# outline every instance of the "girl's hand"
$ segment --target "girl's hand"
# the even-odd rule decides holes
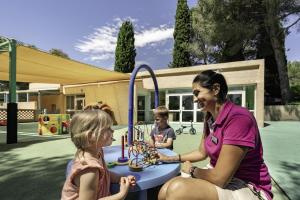
[[[120,182],[120,191],[119,193],[121,194],[122,198],[125,198],[127,195],[129,188],[130,185],[129,180],[127,177],[121,177]]]
[[[134,176],[130,175],[127,176],[127,177],[129,181],[130,186],[135,186],[136,184],[136,180]]]
[[[182,164],[181,169],[181,171],[186,173],[189,174],[190,172],[190,168],[192,167],[192,163],[190,161],[186,161]]]

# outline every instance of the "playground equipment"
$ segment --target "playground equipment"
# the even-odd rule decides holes
[[[151,165],[157,164],[159,156],[158,157],[158,153],[155,147],[151,147],[146,143],[143,141],[139,141],[135,140],[128,150],[128,153],[129,159],[133,154],[133,158],[131,158],[128,165],[130,170],[136,172],[144,170],[142,169]]]
[[[40,114],[38,118],[38,131],[39,135],[56,135],[67,134],[69,129],[70,119],[70,115],[68,114]]]
[[[184,133],[184,131],[183,133],[184,129],[190,127],[189,132],[191,135],[195,135],[196,134],[196,130],[193,126],[193,122],[191,121],[190,120],[191,125],[190,126],[184,125],[180,125],[182,126],[175,131],[177,135],[181,135],[179,134]]]
[[[144,141],[144,133],[141,129],[139,124],[135,128],[133,122],[134,100],[134,84],[135,78],[139,70],[143,68],[147,70],[150,74],[154,83],[155,91],[155,108],[158,107],[159,99],[159,94],[157,82],[155,75],[151,68],[147,65],[142,65],[136,68],[135,68],[131,75],[129,87],[129,94],[128,127],[128,144],[129,148],[128,152],[129,158],[129,162],[128,166],[131,171],[142,171],[144,167],[154,164],[157,162],[158,155],[156,149],[147,145]],[[134,157],[130,159],[131,153]],[[134,132],[134,128],[136,130],[136,134]],[[136,135],[136,138],[134,136]]]
[[[159,99],[159,94],[157,81],[154,73],[152,69],[147,65],[142,65],[134,69],[131,75],[129,87],[129,104],[128,109],[129,107],[128,114],[128,144],[129,146],[132,145],[133,141],[133,120],[134,102],[134,82],[137,74],[139,70],[144,68],[145,69],[149,72],[152,78],[154,84],[155,90],[155,108],[158,107]]]

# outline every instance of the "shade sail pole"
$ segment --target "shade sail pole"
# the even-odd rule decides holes
[[[17,114],[18,110],[16,100],[16,49],[16,40],[12,39],[9,43],[9,101],[7,105],[7,144],[10,144],[17,143],[17,125],[18,127],[17,118]]]

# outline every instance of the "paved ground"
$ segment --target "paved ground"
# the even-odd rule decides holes
[[[36,133],[37,128],[36,124],[19,124],[19,131],[18,135],[19,143],[10,145],[5,144],[6,138],[6,127],[0,127],[0,193],[1,199],[8,200],[24,199],[29,200],[44,199],[51,200],[60,198],[61,189],[65,179],[65,170],[67,161],[71,159],[75,150],[70,140],[68,135],[45,137],[38,136]],[[264,144],[265,159],[270,169],[272,176],[282,189],[286,191],[289,197],[286,197],[280,189],[274,183],[273,191],[275,195],[275,200],[296,199],[300,199],[300,191],[297,189],[300,184],[300,176],[299,172],[300,162],[300,156],[298,155],[300,151],[300,134],[299,132],[300,122],[273,122],[261,130],[262,139]],[[198,147],[199,141],[201,136],[198,131],[197,135],[182,134],[178,136],[174,144],[176,152],[181,153],[187,152]],[[114,136],[117,140],[113,144],[120,144],[120,135],[125,134],[126,128],[122,127],[115,127],[116,130]],[[206,165],[207,161],[195,164],[201,166]],[[201,130],[201,125],[195,128]],[[146,134],[150,129],[145,128]],[[174,129],[178,128],[174,125]]]

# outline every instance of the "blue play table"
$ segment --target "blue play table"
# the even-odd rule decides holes
[[[122,175],[122,176],[133,175],[136,177],[137,184],[134,188],[130,189],[130,192],[138,192],[139,200],[147,200],[147,189],[153,188],[163,184],[172,178],[178,175],[180,171],[180,163],[169,163],[167,164],[162,164],[146,167],[143,171],[139,172],[134,172],[130,171],[128,165],[120,166],[116,166],[109,169],[109,171]],[[111,146],[103,148],[104,152],[104,155],[106,163],[115,162],[117,158],[121,156],[121,146]],[[159,152],[163,153],[163,154],[171,156],[176,155],[176,153],[168,149],[159,149]],[[111,184],[111,191],[113,194],[118,192],[119,188],[119,184]],[[67,175],[70,170],[72,163],[73,162],[69,162],[68,164]],[[125,148],[125,155],[126,157],[128,152]]]

